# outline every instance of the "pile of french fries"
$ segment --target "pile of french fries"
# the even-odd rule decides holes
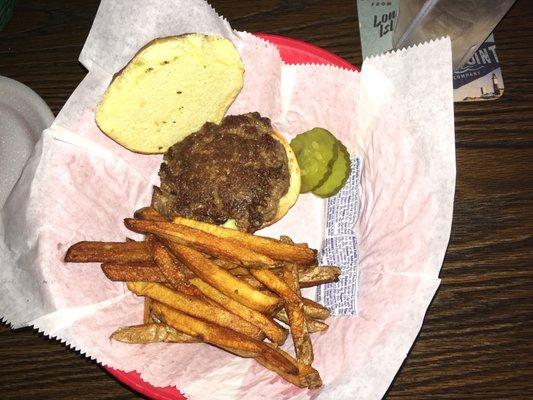
[[[329,310],[316,302],[301,296],[300,289],[336,280],[340,274],[340,269],[332,266],[317,266],[316,251],[303,244],[297,244],[287,237],[275,239],[258,236],[206,223],[178,217],[172,222],[166,221],[155,209],[148,207],[137,211],[132,218],[125,219],[126,228],[145,235],[145,241],[107,242],[79,242],[70,247],[65,257],[66,262],[100,262],[103,272],[110,280],[127,282],[129,290],[144,298],[144,324],[120,328],[112,334],[111,339],[128,343],[152,343],[156,342],[185,343],[205,342],[240,356],[253,358],[259,363],[299,387],[317,388],[323,385],[319,374],[311,365],[313,361],[313,350],[310,334],[326,330],[329,326],[323,321],[330,316]],[[295,352],[295,358],[279,347],[285,342],[289,333],[284,324],[289,327]]]

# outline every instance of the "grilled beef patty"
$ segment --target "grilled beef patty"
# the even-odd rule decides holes
[[[287,156],[283,145],[271,135],[273,130],[269,119],[261,117],[258,112],[225,117],[219,125],[207,123],[199,130],[169,148],[159,171],[162,186],[154,188],[152,205],[168,219],[180,216],[221,225],[229,219],[234,219],[239,229],[250,232],[254,232],[273,219],[277,212],[280,199],[288,192],[290,176]]]

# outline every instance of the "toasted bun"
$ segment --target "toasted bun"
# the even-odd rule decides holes
[[[205,122],[219,123],[243,86],[244,66],[237,51],[229,40],[214,36],[198,34],[189,34],[178,36],[155,39],[140,50],[133,58],[113,79],[96,111],[96,123],[105,134],[126,148],[139,153],[164,153],[172,145],[191,133],[200,129]]]
[[[271,221],[265,222],[261,228],[264,228],[273,224],[282,218],[296,202],[300,193],[301,178],[299,166],[295,155],[286,138],[280,133],[276,131],[273,131],[273,136],[282,143],[286,152],[288,160],[288,165],[290,176],[289,187],[287,193],[280,199],[277,212],[275,216]],[[228,219],[222,226],[233,229],[238,229],[234,219]]]
[[[296,202],[300,193],[301,178],[299,165],[296,157],[288,141],[283,135],[276,131],[274,131],[274,137],[282,143],[286,152],[288,160],[288,166],[290,174],[290,181],[288,191],[280,200],[277,214],[273,220],[263,226],[264,227],[272,224],[281,219]]]

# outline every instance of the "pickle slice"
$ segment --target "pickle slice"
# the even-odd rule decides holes
[[[312,190],[313,193],[321,197],[329,197],[334,195],[339,192],[346,182],[351,172],[351,163],[350,156],[345,146],[338,140],[338,155],[332,167],[331,173],[326,181],[320,186]]]
[[[337,156],[338,148],[338,142],[334,136],[327,130],[320,128],[314,128],[310,130],[298,135],[292,140],[290,144],[296,156],[301,172],[301,187],[300,192],[303,193],[311,191],[315,188],[321,186],[329,177],[332,171],[332,167]]]

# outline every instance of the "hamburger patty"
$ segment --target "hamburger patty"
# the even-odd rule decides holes
[[[290,177],[287,156],[283,145],[271,135],[273,130],[269,119],[261,117],[258,112],[225,117],[219,125],[207,123],[198,131],[170,147],[165,156],[159,172],[161,183],[160,188],[155,188],[152,202],[154,207],[168,219],[180,216],[221,225],[229,219],[235,219],[238,229],[250,232],[254,232],[275,217],[280,199],[288,192]]]

